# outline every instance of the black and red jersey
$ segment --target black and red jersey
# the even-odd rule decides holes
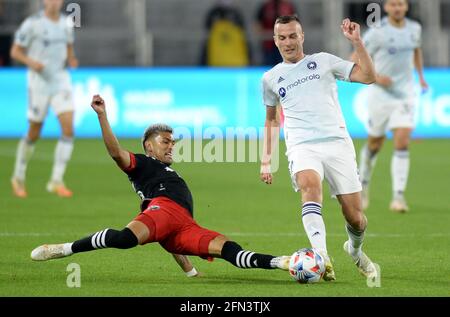
[[[131,162],[129,167],[124,170],[132,184],[133,188],[142,200],[141,210],[145,209],[151,199],[157,197],[164,196],[169,198],[188,210],[193,215],[193,200],[192,195],[186,183],[169,165],[154,158],[141,154],[136,154],[130,153],[130,158]]]

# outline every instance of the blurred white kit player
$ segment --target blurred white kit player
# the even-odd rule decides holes
[[[428,89],[422,73],[423,65],[421,48],[421,24],[404,17],[408,8],[406,0],[388,0],[385,4],[385,11],[389,14],[381,22],[381,27],[373,27],[368,30],[363,39],[369,53],[372,57],[377,74],[377,82],[368,88],[368,142],[363,148],[360,155],[360,175],[363,186],[363,208],[366,209],[369,205],[369,186],[372,170],[375,164],[377,155],[382,146],[386,133],[391,129],[394,134],[394,151],[391,163],[392,186],[393,196],[390,207],[393,212],[406,212],[408,208],[403,194],[406,188],[409,171],[409,154],[408,147],[411,133],[414,128],[415,91],[413,73],[415,65],[417,69],[422,89]]]
[[[325,259],[326,265],[324,280],[329,281],[335,280],[335,274],[327,251],[325,226],[322,216],[322,182],[324,178],[341,205],[346,222],[348,238],[344,245],[345,251],[350,255],[362,274],[369,278],[376,278],[377,274],[374,264],[362,250],[362,246],[367,220],[362,210],[360,193],[362,189],[358,174],[355,149],[346,127],[338,99],[336,79],[370,84],[375,80],[375,72],[370,57],[364,47],[359,31],[359,25],[348,20],[344,20],[341,27],[344,35],[349,39],[358,53],[358,61],[354,63],[326,53],[308,55],[303,52],[304,35],[299,19],[294,16],[279,17],[275,25],[275,42],[283,58],[283,62],[277,65],[264,74],[262,82],[264,103],[266,107],[266,116],[263,157],[261,164],[261,180],[268,184],[272,184],[272,175],[270,169],[271,156],[279,138],[279,122],[277,116],[277,106],[281,106],[284,113],[284,130],[289,169],[294,189],[301,192],[302,208],[302,222],[312,247],[318,250]]]
[[[34,150],[34,144],[38,139],[50,106],[56,115],[61,126],[62,135],[57,143],[54,155],[54,163],[51,177],[47,185],[47,190],[62,197],[70,197],[73,193],[64,185],[63,178],[67,164],[71,157],[73,149],[73,113],[74,109],[70,75],[66,68],[66,64],[72,67],[77,67],[78,62],[74,55],[73,45],[74,41],[74,34],[73,25],[68,17],[60,13],[64,0],[44,0],[44,10],[26,19],[16,33],[11,55],[14,59],[28,66],[28,104],[27,117],[29,121],[28,133],[19,142],[13,176],[11,180],[14,194],[19,197],[23,198],[27,196],[25,184],[26,171],[28,162]]]

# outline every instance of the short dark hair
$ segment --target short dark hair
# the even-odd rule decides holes
[[[301,26],[302,25],[300,21],[300,20],[296,14],[292,15],[289,15],[281,16],[276,19],[275,24],[287,24],[294,21],[298,22]]]
[[[162,123],[156,123],[158,124],[153,124],[151,125],[146,129],[142,138],[142,144],[144,151],[146,151],[145,144],[145,143],[148,139],[157,135],[162,132],[166,132],[173,133],[173,129],[169,125]]]

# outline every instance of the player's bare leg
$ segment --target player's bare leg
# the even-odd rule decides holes
[[[140,221],[132,221],[121,231],[110,229],[106,229],[95,233],[85,238],[76,241],[72,243],[54,244],[45,244],[34,249],[31,253],[31,258],[36,261],[43,261],[66,257],[75,253],[91,251],[96,249],[111,248],[126,249],[134,247],[140,244],[146,243],[150,234],[148,227]]]
[[[359,163],[360,180],[362,184],[362,204],[363,210],[367,209],[369,205],[369,188],[372,172],[376,162],[378,152],[380,151],[384,142],[385,138],[384,136],[380,137],[369,136],[367,142],[362,149],[360,155],[360,165]]]
[[[62,132],[62,137],[58,141],[55,150],[54,161],[51,178],[47,185],[47,191],[54,193],[61,197],[70,197],[73,195],[72,191],[65,186],[63,179],[67,164],[71,157],[73,150],[73,112],[66,112],[59,115],[58,118]]]
[[[412,129],[408,128],[398,128],[393,130],[394,151],[391,163],[391,171],[392,183],[393,197],[390,205],[390,209],[395,212],[403,213],[409,210],[404,195],[408,178],[410,161],[409,158],[409,149],[408,151]]]
[[[34,151],[35,142],[39,139],[42,127],[42,123],[29,121],[29,128],[26,137],[22,138],[19,143],[17,150],[15,165],[14,171],[11,180],[12,187],[14,195],[20,198],[27,198],[27,193],[25,184],[26,174],[26,170],[30,159]]]
[[[301,190],[302,210],[302,221],[304,228],[312,247],[318,250],[324,259],[326,270],[323,279],[326,281],[332,281],[336,279],[332,263],[327,251],[326,242],[326,231],[321,212],[322,206],[322,183],[321,176],[314,170],[305,170],[297,173],[296,176],[297,187]]]
[[[346,230],[349,238],[343,245],[345,252],[349,254],[360,272],[362,274],[368,278],[373,279],[377,277],[377,272],[373,263],[369,258],[362,250],[364,235],[367,224],[367,219],[363,212],[361,205],[361,197],[360,192],[350,194],[340,195],[336,196],[341,205],[344,216],[346,220]]]
[[[251,251],[243,250],[241,246],[235,242],[230,240],[226,236],[220,235],[209,242],[208,251],[211,256],[222,258],[237,267],[245,269],[248,268],[276,269],[287,270],[289,269],[289,264],[290,256],[278,256],[278,257],[270,255],[256,253]]]

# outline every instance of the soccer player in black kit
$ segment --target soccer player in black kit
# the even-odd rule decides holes
[[[248,268],[277,269],[287,270],[290,257],[284,256],[277,257],[244,250],[240,245],[219,233],[200,227],[193,218],[193,201],[191,193],[186,183],[171,167],[174,142],[172,130],[169,126],[162,124],[151,125],[145,132],[142,141],[145,154],[135,154],[122,149],[109,124],[106,113],[105,101],[98,95],[94,95],[91,106],[97,114],[105,145],[110,155],[121,169],[128,175],[133,187],[142,200],[140,214],[122,230],[106,229],[71,243],[42,245],[32,251],[31,258],[37,261],[66,257],[76,253],[105,248],[126,249],[153,242],[159,242],[164,249],[173,254],[176,261],[189,277],[199,275],[186,255],[193,255],[205,258],[216,257],[221,258],[240,268]]]

